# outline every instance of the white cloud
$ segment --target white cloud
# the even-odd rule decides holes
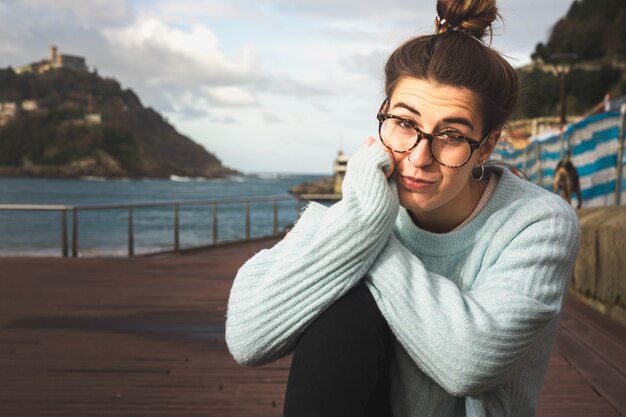
[[[230,116],[215,117],[215,116],[210,118],[211,123],[229,124],[233,124],[239,122],[234,118]]]
[[[260,61],[252,43],[242,46],[239,51],[226,51],[222,48],[219,37],[204,23],[194,23],[182,28],[173,26],[156,16],[141,16],[130,27],[107,29],[101,31],[111,48],[110,54],[111,60],[107,62],[115,73],[124,73],[129,75],[129,81],[152,100],[160,104],[160,110],[180,113],[184,118],[203,117],[212,107],[219,106],[234,107],[258,105],[257,94],[253,86],[260,78]]]
[[[53,11],[58,14],[64,14],[75,19],[83,25],[118,24],[131,18],[133,13],[133,9],[129,0],[82,0],[78,1],[74,0],[19,0],[14,3],[25,6],[30,12],[43,10],[47,12]]]
[[[263,120],[267,123],[281,123],[284,121],[281,117],[274,113],[270,112],[266,112],[262,113],[262,115]]]
[[[240,87],[234,86],[221,86],[217,87],[206,87],[203,89],[206,93],[210,100],[218,106],[233,107],[245,107],[258,105],[255,95]]]
[[[369,75],[377,80],[381,80],[383,77],[385,63],[391,51],[377,49],[365,54],[354,54],[346,57],[342,62],[349,70]]]
[[[259,78],[255,83],[255,90],[263,93],[275,95],[307,97],[329,95],[333,93],[331,89],[322,84],[317,84],[313,82],[305,82],[291,77],[293,76],[277,73],[267,74]]]
[[[155,17],[141,18],[130,26],[120,29],[107,29],[102,32],[111,45],[115,45],[115,52],[125,57],[132,69],[148,77],[155,85],[166,84],[230,84],[253,79],[257,71],[258,61],[253,47],[249,45],[241,49],[235,58],[229,58],[220,46],[219,40],[213,31],[201,24],[191,25],[191,30],[185,31],[172,27]]]
[[[242,7],[235,1],[227,2],[219,0],[204,0],[200,2],[196,0],[178,0],[174,2],[168,1],[157,2],[153,7],[156,13],[165,18],[170,22],[181,22],[185,24],[191,21],[196,21],[208,18],[232,18],[241,19],[256,18],[260,17],[260,13],[253,8],[247,7]]]
[[[347,0],[338,1],[336,0],[268,0],[264,3],[267,7],[269,6],[296,14],[310,14],[323,16],[359,18],[372,16],[385,17],[393,17],[401,16],[404,18],[412,18],[419,14],[423,9],[435,11],[434,2],[428,4],[428,7],[420,6],[413,0],[388,0],[383,3],[379,1]],[[244,0],[244,2],[250,3],[253,0]]]

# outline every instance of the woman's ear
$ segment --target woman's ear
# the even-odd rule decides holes
[[[487,161],[490,157],[496,146],[496,145],[500,138],[502,133],[499,129],[498,131],[494,131],[490,133],[488,138],[483,144],[480,149],[480,155],[479,160],[483,161]]]

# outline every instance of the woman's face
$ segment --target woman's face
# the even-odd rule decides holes
[[[401,205],[411,211],[418,224],[428,230],[442,232],[451,230],[471,214],[481,195],[483,188],[479,183],[471,179],[471,171],[479,162],[486,161],[491,153],[499,136],[498,132],[473,153],[467,164],[457,168],[450,168],[440,165],[430,153],[428,140],[422,140],[411,152],[401,153],[393,152],[396,166],[393,177],[398,187]],[[426,133],[435,133],[445,129],[452,129],[469,138],[479,141],[483,139],[483,120],[475,95],[466,89],[434,84],[426,80],[409,77],[405,77],[398,82],[390,98],[390,103],[385,112],[415,121],[418,128]]]

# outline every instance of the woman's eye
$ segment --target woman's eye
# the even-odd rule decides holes
[[[446,142],[453,143],[460,143],[465,141],[464,136],[458,132],[453,130],[446,130],[440,132],[436,134],[436,137],[441,140],[445,140]]]
[[[398,126],[404,129],[413,129],[413,125],[409,122],[405,120],[399,119],[398,122]]]
[[[464,137],[460,132],[453,130],[444,130],[437,133],[436,136],[444,137],[450,139],[461,139],[461,141]]]

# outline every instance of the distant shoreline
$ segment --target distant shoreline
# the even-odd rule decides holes
[[[168,177],[117,177],[87,176],[65,177],[30,176],[26,175],[22,176],[6,176],[0,175],[0,181],[5,180],[13,180],[17,179],[28,180],[57,180],[62,181],[66,180],[81,181],[92,181],[96,182],[111,181],[127,182],[130,181],[149,181],[153,180],[186,182],[201,181],[226,180],[239,178],[249,176],[245,174],[232,174],[234,175],[229,175],[210,177],[187,177],[172,175]]]
[[[0,180],[11,179],[53,180],[70,180],[93,181],[136,181],[159,180],[174,181],[183,182],[223,180],[251,177],[266,180],[272,180],[286,178],[305,176],[324,178],[329,176],[327,174],[305,173],[272,173],[268,172],[242,173],[234,170],[234,174],[209,177],[192,177],[172,175],[168,177],[133,177],[109,176],[111,177],[90,175],[66,177],[54,176],[41,176],[21,175],[9,176],[0,174]]]

